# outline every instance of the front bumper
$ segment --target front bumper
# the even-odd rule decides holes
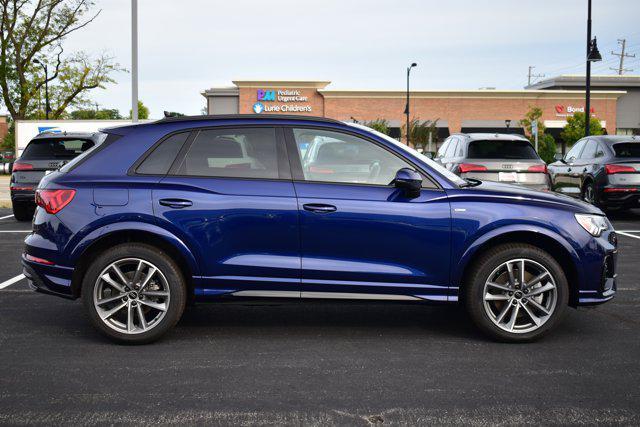
[[[610,300],[615,296],[617,288],[616,278],[617,279],[616,267],[617,265],[617,250],[607,251],[602,263],[600,276],[597,289],[589,290],[580,290],[578,304],[582,306],[595,305],[604,303]]]

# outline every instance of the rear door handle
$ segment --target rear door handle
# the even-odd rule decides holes
[[[192,206],[192,201],[183,199],[161,199],[158,204],[172,208],[179,209]]]
[[[318,204],[313,203],[309,204],[305,204],[303,205],[303,209],[311,212],[322,213],[327,213],[334,212],[337,210],[336,206],[325,204]]]

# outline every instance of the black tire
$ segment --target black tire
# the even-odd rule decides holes
[[[595,206],[599,205],[598,199],[593,181],[587,181],[583,186],[581,193],[581,198],[582,200]]]
[[[569,290],[567,279],[560,265],[550,254],[539,248],[531,245],[514,243],[501,245],[487,251],[474,264],[464,284],[463,296],[466,309],[475,324],[480,330],[493,339],[504,342],[529,342],[540,338],[553,329],[564,316],[568,304]],[[542,324],[534,330],[527,332],[509,332],[496,325],[485,308],[485,285],[496,268],[500,267],[503,263],[516,259],[527,259],[539,264],[551,274],[556,286],[555,305],[553,310]],[[527,316],[523,309],[522,313],[516,316]],[[527,302],[526,298],[520,301]]]
[[[111,248],[97,256],[88,268],[82,283],[82,298],[85,311],[94,327],[109,338],[120,343],[135,344],[146,344],[157,340],[174,327],[181,317],[185,307],[187,289],[185,279],[179,268],[172,259],[163,252],[155,247],[139,243],[124,243]],[[170,296],[165,314],[150,330],[134,334],[124,333],[118,331],[109,326],[102,320],[94,303],[94,292],[98,284],[99,275],[111,264],[122,259],[134,258],[146,261],[157,267],[166,280],[166,284],[170,292]]]
[[[12,207],[13,213],[15,220],[23,222],[32,221],[35,211],[35,204],[24,202],[12,201]]]

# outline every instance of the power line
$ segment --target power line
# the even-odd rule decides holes
[[[635,54],[629,54],[625,53],[626,43],[626,39],[618,39],[618,44],[622,45],[621,46],[621,52],[619,53],[612,51],[611,50],[611,54],[615,56],[619,56],[619,64],[618,68],[609,68],[612,70],[617,71],[618,75],[622,75],[625,71],[633,71],[633,69],[624,69],[624,62],[625,58],[635,58]]]
[[[528,69],[528,86],[530,86],[532,82],[532,78],[536,79],[539,78],[545,77],[545,74],[532,74],[532,72],[535,67],[536,66],[529,66]]]

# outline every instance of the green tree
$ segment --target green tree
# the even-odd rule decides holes
[[[50,97],[50,118],[60,118],[69,106],[82,106],[88,102],[86,95],[88,91],[97,88],[104,88],[106,84],[115,82],[110,76],[113,72],[123,70],[105,53],[93,60],[84,51],[65,56],[62,44],[68,35],[82,29],[93,21],[99,13],[89,14],[94,0],[0,0],[0,88],[3,103],[14,120],[42,116],[36,101],[44,99],[45,75],[42,65],[47,65]]]
[[[538,107],[531,107],[520,122],[520,126],[525,129],[525,133],[533,145],[535,142],[535,136],[532,131],[532,125],[536,120],[538,124],[538,153],[543,160],[547,163],[553,162],[557,147],[553,136],[545,133],[546,128],[543,121],[539,119],[542,117],[543,113],[542,109]]]
[[[571,117],[567,117],[567,123],[560,135],[563,140],[568,146],[572,146],[577,141],[585,136],[585,127],[586,117],[585,113],[576,113]],[[597,118],[591,117],[589,121],[591,135],[603,135],[603,130],[599,120]]]
[[[123,118],[120,113],[117,109],[102,109],[98,110],[88,109],[81,109],[73,111],[69,115],[71,119],[76,120],[118,120]]]
[[[375,130],[384,134],[389,135],[389,122],[385,119],[379,118],[374,120],[366,122],[363,122],[363,126],[364,125]]]
[[[15,151],[15,122],[8,116],[8,131],[0,143],[0,150],[8,150]]]
[[[432,142],[435,142],[437,138],[437,121],[440,119],[420,121],[418,118],[413,118],[409,123],[410,140],[414,147],[420,148],[425,152],[427,149],[429,138],[431,138]],[[401,131],[402,139],[406,141],[406,124],[402,126]]]
[[[145,106],[141,100],[138,100],[138,118],[141,119],[148,119],[150,114],[149,108]],[[132,118],[132,110],[129,111],[129,117],[127,118]]]

